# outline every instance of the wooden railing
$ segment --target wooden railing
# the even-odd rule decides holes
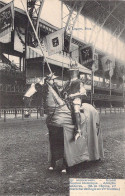
[[[18,118],[24,120],[22,119],[34,117],[38,119],[40,116],[44,116],[44,110],[41,108],[42,109],[38,108],[11,108],[9,109],[0,109],[0,118],[4,120],[4,122],[6,122],[8,118],[9,119],[12,118],[10,119],[16,118],[14,119]]]
[[[40,117],[44,117],[44,110],[43,108],[39,109],[41,108],[11,108],[9,109],[0,109],[0,119],[4,121],[5,123],[7,120],[8,119],[16,119],[18,118],[23,120],[29,118],[34,118],[38,119]],[[113,114],[121,113],[119,114],[125,113],[125,108],[115,107],[111,107],[113,108],[96,108],[99,113],[102,114],[110,114],[115,113]]]
[[[10,85],[4,84],[0,84],[0,91],[5,92],[13,92],[18,93],[16,92],[20,93],[24,93],[26,89],[26,86],[22,85]]]
[[[113,107],[109,108],[96,108],[99,113],[102,114],[108,114],[111,113],[109,114],[113,113],[117,114],[118,113],[124,113],[125,112],[125,108],[117,107]]]
[[[118,101],[116,100],[122,101],[123,100],[123,96],[111,95],[112,96],[105,94],[99,94],[95,93],[97,94],[93,94],[93,97],[92,95],[93,100],[105,100],[109,101],[107,100],[114,101]]]

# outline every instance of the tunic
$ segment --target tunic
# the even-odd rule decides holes
[[[82,102],[81,96],[84,95],[86,95],[86,91],[84,87],[84,85],[80,79],[76,78],[73,79],[65,84],[67,85],[65,86],[63,92],[64,90],[64,94],[66,92],[68,97],[71,98],[71,104],[72,104],[74,108],[74,112],[80,112],[80,109]]]

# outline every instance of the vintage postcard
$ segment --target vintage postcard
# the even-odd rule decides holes
[[[37,196],[92,196],[94,195],[121,196],[125,195],[125,97],[125,1],[116,0],[13,0],[1,0],[0,3],[0,196],[28,196],[32,195]]]

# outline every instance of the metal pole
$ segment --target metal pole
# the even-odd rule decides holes
[[[24,109],[22,107],[22,121],[24,118]]]
[[[63,1],[61,1],[61,28],[63,28]]]
[[[63,28],[63,1],[61,1],[61,28]],[[64,84],[63,79],[64,81],[64,67],[63,60],[62,61],[62,88]],[[63,52],[63,58],[64,60],[64,50]],[[62,37],[62,39],[63,39],[63,38]]]
[[[4,110],[4,122],[6,122],[6,110]]]
[[[124,74],[123,76],[123,109],[124,107]]]
[[[110,97],[111,95],[111,75],[110,77]]]
[[[91,73],[92,77],[91,82],[92,80],[91,87],[91,104],[93,104],[93,100],[94,88],[94,72],[93,69]]]
[[[39,39],[35,29],[33,25],[32,21],[26,9],[25,8],[24,4],[23,4],[22,0],[21,1],[21,2],[26,13],[31,25],[35,35],[38,42],[38,44],[41,50],[42,54],[43,55],[49,69],[50,73],[52,73],[51,69],[49,65],[46,57],[43,50]]]
[[[109,73],[110,79],[110,109],[112,104],[111,103],[111,93],[112,95],[111,88],[111,62],[110,65],[110,69]]]

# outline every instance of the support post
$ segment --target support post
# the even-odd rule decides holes
[[[6,122],[6,110],[4,110],[4,122]]]
[[[22,121],[24,118],[24,109],[22,107]]]
[[[123,77],[123,109],[124,107],[124,101],[125,97],[124,90],[124,74]]]
[[[111,102],[111,93],[112,95],[111,86],[111,74],[110,77],[110,109],[112,105]]]
[[[94,71],[92,69],[91,76],[92,74],[91,82],[92,80],[91,87],[91,103],[93,106],[93,100],[94,88]]]
[[[38,118],[38,106],[37,108],[37,120]]]
[[[15,119],[17,116],[17,109],[15,107]]]

